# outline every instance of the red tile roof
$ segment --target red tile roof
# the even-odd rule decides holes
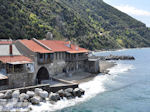
[[[71,44],[71,47],[66,46],[69,45],[69,42],[56,40],[35,40],[39,42],[38,43],[33,40],[20,40],[20,42],[24,44],[27,48],[34,52],[45,53],[59,52],[63,52],[76,53],[82,53],[87,52],[89,51],[83,48],[81,48],[75,45]],[[45,47],[44,48],[41,44],[40,46],[40,43],[44,45],[45,46],[47,46]],[[47,47],[52,50],[50,50],[46,49],[46,47]]]
[[[18,64],[31,63],[32,61],[30,58],[20,55],[16,56],[0,56],[0,61],[4,63],[9,63],[13,64],[14,63]]]
[[[12,44],[12,41],[0,41],[0,44]]]
[[[20,40],[21,44],[22,43],[29,49],[33,52],[44,53],[48,53],[52,52],[48,50],[38,44],[32,40]]]
[[[39,40],[39,41],[51,49],[52,49],[53,52],[64,52],[75,53],[79,53],[88,52],[88,50],[77,46],[72,44],[71,43],[71,47],[69,47],[66,45],[70,43],[69,42],[54,40]]]

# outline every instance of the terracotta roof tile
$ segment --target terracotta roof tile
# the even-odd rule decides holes
[[[50,53],[51,51],[46,49],[38,44],[32,40],[20,40],[20,42],[24,44],[27,48],[34,52],[45,53]]]
[[[1,46],[3,44],[12,44],[12,41],[0,41]]]
[[[27,63],[31,63],[32,61],[30,58],[20,55],[16,56],[0,56],[0,61],[4,63],[21,63],[19,64],[23,63],[21,64]]]
[[[67,41],[52,40],[36,40],[40,43],[44,45],[50,49],[52,50],[49,50],[44,47],[36,42],[32,40],[20,40],[20,42],[24,44],[27,48],[34,52],[45,53],[59,52],[63,52],[76,53],[81,53],[88,52],[88,50],[75,45],[71,44],[71,47],[67,46],[69,45],[69,41],[65,42]]]
[[[89,51],[85,49],[75,45],[71,44],[71,47],[66,46],[70,43],[69,42],[54,40],[39,40],[40,42],[44,44],[51,49],[52,49],[53,52],[63,52],[78,53],[87,52]]]

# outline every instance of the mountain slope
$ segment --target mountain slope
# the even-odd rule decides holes
[[[32,38],[37,38],[41,39],[45,37],[45,34],[49,31],[53,33],[55,39],[63,39],[67,38],[67,39],[79,44],[81,46],[92,50],[95,49],[110,49],[126,47],[127,48],[141,47],[145,47],[150,46],[150,29],[148,28],[142,23],[134,19],[126,14],[121,12],[100,0],[41,0],[14,0],[8,1],[4,0],[0,0],[0,38],[14,38],[12,39],[25,38],[29,39]]]

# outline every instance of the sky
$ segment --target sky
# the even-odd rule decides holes
[[[134,18],[135,18],[140,21],[146,24],[146,26],[150,27],[150,0],[102,0],[105,2],[118,9],[121,11],[126,13]]]

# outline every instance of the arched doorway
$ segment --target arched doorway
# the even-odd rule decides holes
[[[49,75],[48,71],[45,67],[41,67],[38,72],[37,75],[36,79],[37,77],[37,83],[40,84],[41,84],[41,81],[44,80],[49,80]]]

